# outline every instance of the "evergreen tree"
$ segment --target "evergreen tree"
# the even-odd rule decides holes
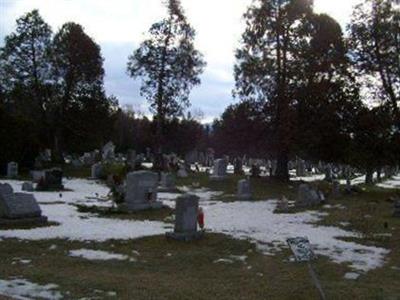
[[[195,49],[194,45],[195,31],[188,22],[184,14],[179,0],[169,0],[167,5],[168,11],[168,17],[152,25],[149,31],[149,36],[131,56],[129,56],[127,69],[130,76],[134,78],[140,77],[142,79],[141,94],[149,101],[151,110],[154,114],[157,124],[156,137],[157,135],[157,152],[161,154],[162,134],[162,128],[164,123],[168,118],[180,115],[185,108],[189,105],[189,94],[192,87],[201,83],[199,76],[202,73],[205,63],[200,52]]]

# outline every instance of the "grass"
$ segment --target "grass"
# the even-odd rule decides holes
[[[14,276],[20,276],[39,284],[56,283],[67,299],[76,299],[86,297],[105,299],[247,299],[318,299],[318,294],[310,279],[306,264],[289,262],[290,252],[286,248],[274,256],[266,256],[257,251],[253,243],[245,240],[236,240],[222,234],[207,233],[204,239],[188,243],[167,240],[164,236],[157,236],[125,241],[115,240],[104,242],[86,242],[59,240],[23,241],[10,239],[0,242],[0,278],[5,279]],[[344,274],[352,270],[345,264],[335,264],[325,257],[318,257],[313,264],[328,299],[400,299],[400,246],[400,220],[391,216],[393,204],[387,200],[396,194],[396,190],[391,190],[362,186],[365,191],[328,200],[332,208],[314,208],[330,213],[318,225],[343,227],[347,230],[355,230],[364,234],[360,239],[348,239],[363,244],[384,247],[390,250],[384,267],[373,270],[355,280],[344,280]],[[256,200],[275,198],[284,195],[290,199],[294,199],[299,181],[289,185],[277,183],[267,179],[250,179]],[[177,182],[178,186],[187,185],[197,182],[200,186],[224,192],[223,201],[233,201],[225,195],[234,194],[239,176],[229,176],[226,180],[218,182],[210,182],[206,175],[191,174],[188,178],[179,178]],[[137,261],[93,261],[68,256],[68,251],[81,248],[96,249],[128,255]],[[158,211],[146,211],[130,215],[122,215],[97,211],[90,211],[106,217],[141,219],[165,219],[173,213],[169,208]],[[220,258],[231,258],[231,255],[247,255],[246,262],[235,260],[231,263],[214,263]],[[31,265],[13,263],[16,257],[32,260]],[[318,183],[323,189],[330,189],[325,183]],[[108,296],[109,290],[117,293],[116,297]],[[56,245],[55,250],[50,250],[51,245]],[[138,251],[140,255],[133,254],[133,250]],[[337,204],[346,208],[341,210]],[[343,221],[350,225],[342,225]]]

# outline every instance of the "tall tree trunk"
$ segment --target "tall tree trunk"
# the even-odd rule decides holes
[[[370,185],[374,184],[373,183],[373,168],[371,167],[367,167],[366,172],[365,184]]]

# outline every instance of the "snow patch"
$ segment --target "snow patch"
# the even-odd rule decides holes
[[[73,250],[69,251],[69,256],[76,257],[78,257],[90,260],[126,260],[130,259],[129,256],[121,254],[113,253],[105,251],[98,250],[84,249],[79,249],[77,250]]]
[[[35,283],[30,282],[24,279],[0,280],[0,294],[6,296],[21,300],[27,300],[35,298],[41,299],[56,300],[64,298],[61,293],[57,291],[58,285],[54,284],[39,285]]]

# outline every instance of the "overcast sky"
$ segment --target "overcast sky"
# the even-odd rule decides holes
[[[31,10],[37,8],[44,19],[56,32],[66,21],[74,21],[84,26],[86,33],[92,37],[101,46],[102,54],[105,59],[105,83],[107,94],[117,96],[121,105],[129,104],[136,110],[148,113],[146,101],[139,94],[139,83],[132,80],[126,73],[127,58],[143,39],[145,33],[151,24],[165,16],[165,9],[162,4],[162,0],[0,0],[0,47],[4,41],[4,36],[14,31],[16,18]],[[201,109],[205,115],[204,121],[208,121],[220,115],[228,105],[234,102],[231,95],[231,91],[234,85],[233,74],[234,52],[244,28],[242,16],[251,0],[182,0],[182,4],[190,22],[197,32],[196,43],[198,48],[205,56],[207,67],[201,78],[202,82],[201,86],[194,88],[190,97],[192,105],[191,109]],[[315,11],[326,13],[332,16],[344,27],[348,21],[353,6],[361,0],[315,0]]]

